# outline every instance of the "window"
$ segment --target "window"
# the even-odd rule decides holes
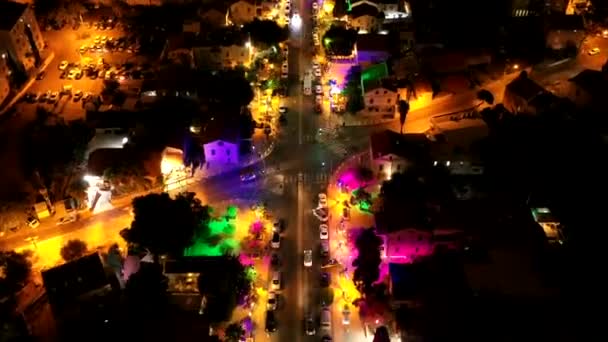
[[[229,155],[230,155],[230,150],[228,149],[226,149],[226,154]]]
[[[215,156],[215,149],[212,149],[211,151],[211,155]]]
[[[382,165],[381,163],[379,166],[379,171],[381,171],[382,172],[384,167],[383,163]]]
[[[387,90],[384,90],[384,94],[386,95],[387,94]]]
[[[218,144],[220,146],[224,146],[224,142],[223,141],[219,141]]]
[[[379,93],[378,89],[377,91],[376,89],[375,94],[378,95]]]
[[[374,102],[374,99],[370,99],[369,102],[371,104],[375,103]]]
[[[396,170],[399,171],[400,171],[401,167],[400,163],[399,165],[398,163],[397,166]]]
[[[387,103],[390,104],[391,103],[391,99],[389,99],[391,98],[387,99]]]

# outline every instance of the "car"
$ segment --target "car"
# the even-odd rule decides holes
[[[40,221],[36,218],[32,216],[29,216],[26,220],[27,225],[31,228],[37,228],[39,225],[40,227]]]
[[[36,77],[36,80],[43,80],[46,74],[46,72],[44,71],[42,71],[38,73]]]
[[[241,173],[240,180],[243,182],[247,182],[254,181],[257,177],[255,173],[253,172],[247,172],[242,174]]]
[[[59,95],[58,92],[54,91],[56,92],[52,92],[48,100],[49,103],[56,103],[58,100]]]
[[[270,259],[271,266],[275,267],[273,268],[278,268],[280,265],[280,260],[278,254],[274,253],[271,256],[271,261]]]
[[[307,267],[311,267],[312,265],[312,250],[308,249],[306,250],[304,250],[304,266]]]
[[[312,8],[315,10],[319,9],[318,8],[318,3],[315,1],[313,1],[312,4]]]
[[[318,114],[321,114],[322,112],[322,106],[318,103],[316,103],[314,107],[314,111]]]
[[[276,310],[278,305],[278,297],[276,293],[274,292],[269,292],[267,300],[267,310],[272,311]]]
[[[62,225],[74,222],[76,222],[77,218],[77,216],[73,215],[69,215],[71,216],[66,216],[61,218],[57,223],[57,225]]]
[[[322,74],[320,69],[315,69],[314,72],[314,76],[318,78],[322,77]]]
[[[77,69],[77,71],[75,75],[75,79],[78,80],[82,79],[84,73],[83,72],[81,69]]]
[[[283,64],[282,62],[281,70],[284,72],[288,72],[289,68],[288,70],[288,63],[286,60]]]
[[[78,70],[74,68],[72,69],[70,69],[67,76],[67,79],[71,80],[75,79],[76,75]]]
[[[328,225],[325,224],[321,224],[319,227],[319,232],[321,241],[322,240],[328,240],[329,238],[329,232]]]
[[[332,338],[328,335],[326,335],[322,337],[321,341],[324,342],[331,342],[332,340]]]
[[[280,271],[274,271],[272,275],[270,287],[271,292],[272,291],[280,291],[281,289],[281,275]]]
[[[324,307],[321,312],[321,316],[320,323],[322,329],[327,332],[327,331],[331,331],[331,312],[329,308],[325,307]]]
[[[319,41],[317,40],[319,40],[319,34],[317,33],[313,33],[313,40]]]
[[[281,248],[280,247],[280,239],[281,241],[280,234],[276,232],[274,233],[273,233],[271,241],[271,247],[275,249]]]
[[[88,46],[84,45],[82,45],[81,47],[80,45],[79,52],[82,54],[86,53],[88,49]]]
[[[308,315],[305,322],[305,331],[308,336],[314,336],[316,333],[315,324],[313,319],[312,316]]]
[[[286,106],[280,106],[279,109],[279,113],[282,114],[286,114],[288,110]]]
[[[323,93],[323,89],[321,85],[316,85],[315,88],[315,93],[318,95],[322,95]]]
[[[307,87],[304,87],[304,95],[311,95],[312,93],[311,88]]]
[[[316,95],[315,98],[315,103],[322,104],[323,100],[323,96],[321,95]]]
[[[288,73],[286,72],[282,72],[281,77],[283,79],[287,79],[288,77]]]
[[[591,56],[598,55],[600,53],[600,49],[596,47],[597,48],[593,48],[588,51],[588,54]]]
[[[58,67],[59,70],[66,70],[69,64],[66,60],[62,60],[64,61],[61,61]]]
[[[268,311],[266,312],[265,325],[265,331],[268,332],[276,332],[277,330],[277,322],[274,313],[274,311]]]
[[[281,218],[281,219],[276,220],[273,224],[273,232],[279,232],[279,233],[285,230],[286,224],[285,220]]]
[[[322,222],[327,222],[329,218],[329,213],[327,208],[315,208],[317,209],[313,209],[313,215]]]
[[[321,207],[327,207],[328,199],[326,194],[324,193],[319,193],[318,196],[318,206]]]
[[[320,278],[320,285],[322,288],[326,288],[330,286],[331,282],[331,278],[329,273],[325,272],[322,272]]]
[[[323,258],[325,258],[329,257],[330,251],[329,241],[327,240],[322,240],[321,242],[320,253]]]
[[[88,92],[84,94],[82,100],[83,103],[87,101],[92,97],[92,93]]]
[[[314,61],[312,63],[312,67],[313,69],[317,69],[321,67],[320,66],[318,62]]]
[[[342,311],[343,317],[342,321],[343,325],[349,325],[350,323],[350,309],[348,304],[345,304]]]
[[[73,102],[77,102],[81,100],[83,96],[83,92],[80,90],[78,90],[74,93],[73,98]]]
[[[286,15],[289,15],[290,13],[290,6],[288,3],[285,7],[285,11]]]
[[[344,207],[342,211],[342,218],[346,221],[350,220],[350,209],[346,207]]]
[[[47,102],[50,96],[51,92],[49,91],[47,91],[47,92],[38,97],[38,102],[45,103],[43,102]]]

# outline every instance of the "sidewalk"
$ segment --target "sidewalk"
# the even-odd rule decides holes
[[[24,95],[36,80],[37,74],[46,69],[55,56],[55,54],[52,50],[48,57],[43,61],[41,65],[35,72],[33,70],[32,74],[27,82],[11,100],[11,101],[6,104],[5,107],[0,110],[0,115],[2,115],[18,102],[20,98]]]

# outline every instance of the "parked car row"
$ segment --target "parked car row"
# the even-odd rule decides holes
[[[270,271],[270,281],[266,307],[267,311],[265,321],[265,328],[266,332],[273,332],[277,331],[278,327],[277,321],[275,316],[275,312],[279,307],[279,293],[282,288],[282,273],[280,269],[280,259],[278,253],[277,253],[281,243],[281,233],[286,229],[286,223],[284,219],[279,219],[273,222],[273,232],[270,244],[272,249],[276,251],[272,253],[270,263],[271,270]]]
[[[92,53],[111,52],[116,52],[139,53],[140,47],[135,37],[122,37],[116,38],[105,36],[96,35],[90,45],[85,44],[79,47],[79,51],[82,55],[88,52]]]

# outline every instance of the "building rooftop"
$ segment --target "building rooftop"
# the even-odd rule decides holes
[[[521,74],[520,76],[516,78],[512,81],[506,86],[506,91],[507,91],[528,101],[541,94],[546,93],[545,89],[537,83],[531,79],[525,74]]]
[[[358,34],[357,36],[356,45],[357,51],[382,51],[389,52],[390,48],[390,36],[387,34],[379,34],[369,33],[367,34]]]
[[[371,150],[374,158],[384,157],[385,156],[391,154],[406,158],[412,158],[419,159],[427,154],[430,142],[424,134],[413,134],[415,133],[402,134],[389,130],[371,134],[370,140]]]
[[[596,70],[587,69],[582,71],[578,74],[569,80],[586,91],[593,95],[600,94],[605,94],[608,87],[608,78],[603,72]]]
[[[377,6],[366,2],[357,5],[352,7],[352,9],[349,14],[349,16],[353,18],[357,18],[366,15],[376,17],[380,12]]]
[[[162,154],[159,152],[145,151],[138,151],[128,148],[102,148],[91,152],[88,157],[87,168],[87,172],[91,175],[102,176],[106,170],[112,169],[119,170],[125,168],[133,170],[138,168],[145,176],[154,177],[161,175],[161,167]]]
[[[547,17],[547,22],[549,29],[556,30],[565,30],[574,31],[579,30],[584,31],[584,21],[582,16],[577,15],[554,14]]]
[[[0,3],[0,30],[11,30],[23,14],[27,7],[26,4],[19,3],[6,0],[2,0]]]
[[[60,266],[55,267],[42,272],[42,278],[51,305],[55,307],[60,307],[77,301],[82,296],[111,284],[109,279],[106,274],[101,260],[97,252],[83,257]]]

